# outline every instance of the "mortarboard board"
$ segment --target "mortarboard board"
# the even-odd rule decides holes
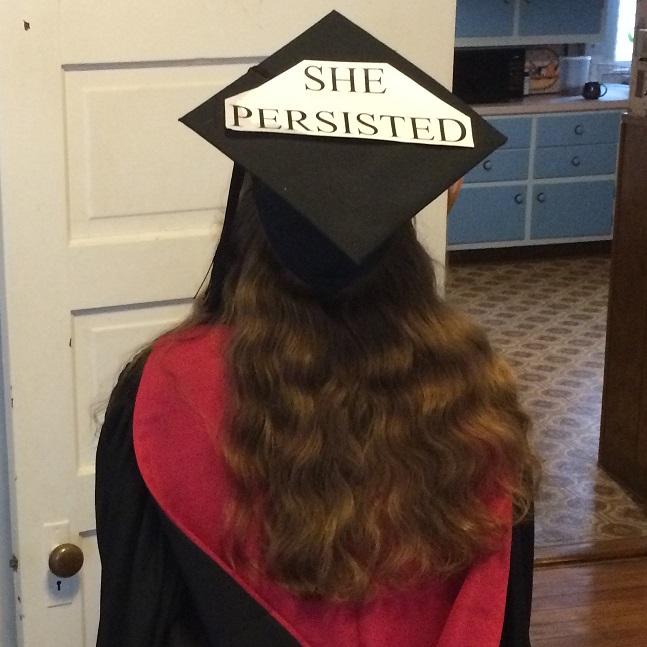
[[[507,140],[504,136],[432,77],[334,10],[285,46],[180,119],[254,177],[255,196],[261,218],[272,247],[291,270],[310,284],[334,292],[351,282],[371,260],[390,235]],[[338,277],[326,278],[337,267]],[[230,201],[237,198],[236,191],[230,191]]]

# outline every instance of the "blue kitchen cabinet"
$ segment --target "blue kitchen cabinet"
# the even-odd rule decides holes
[[[517,245],[530,245],[610,238],[612,234],[616,164],[621,110],[603,110],[488,118],[491,124],[508,136],[508,144],[492,154],[466,175],[464,187],[448,219],[447,243],[450,250]]]
[[[531,239],[549,239],[608,236],[612,234],[615,185],[615,180],[596,180],[587,182],[551,184],[545,183],[536,183],[533,188],[533,198],[531,222]]]
[[[457,0],[456,27],[455,35],[459,46],[481,46],[526,45],[530,42],[546,44],[583,43],[596,43],[603,39],[605,30],[606,0]]]
[[[498,241],[513,241],[524,237],[525,225],[525,217],[526,185],[494,187],[464,187],[448,217],[447,230],[447,244],[484,243]],[[487,205],[496,205],[496,208],[487,208]]]
[[[519,36],[577,35],[599,35],[602,31],[605,4],[605,0],[520,0],[519,31]]]
[[[456,11],[456,38],[471,38],[505,36],[512,36],[513,31],[514,11],[515,0],[457,0]]]

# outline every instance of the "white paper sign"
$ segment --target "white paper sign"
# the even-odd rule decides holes
[[[471,118],[442,100],[387,63],[360,63],[305,60],[253,90],[236,95],[225,100],[226,127],[232,130],[252,132],[273,132],[278,134],[369,139],[444,146],[474,147]]]

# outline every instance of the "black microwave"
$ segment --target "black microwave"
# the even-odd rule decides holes
[[[524,93],[525,50],[518,48],[467,48],[454,50],[453,92],[468,104],[494,103],[505,102],[523,97]]]

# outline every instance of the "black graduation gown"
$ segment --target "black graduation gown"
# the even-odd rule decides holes
[[[137,465],[133,443],[133,414],[143,363],[122,375],[109,403],[98,446],[96,466],[96,501],[97,535],[102,567],[100,617],[97,647],[298,647],[301,643],[243,588],[181,531],[165,514],[150,494]],[[501,647],[529,647],[528,635],[532,585],[533,527],[530,522],[513,528],[510,570]],[[476,643],[464,647],[480,647]]]

